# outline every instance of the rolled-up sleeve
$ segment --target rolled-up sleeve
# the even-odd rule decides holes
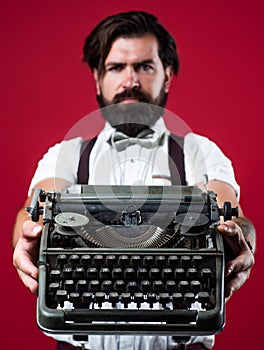
[[[41,181],[52,178],[57,179],[55,178],[60,178],[65,180],[71,183],[76,183],[77,177],[77,172],[79,161],[80,150],[82,142],[82,138],[78,137],[70,140],[63,141],[49,148],[46,154],[44,154],[43,158],[38,162],[37,167],[29,188],[28,195],[30,195],[35,186]]]
[[[185,136],[184,145],[185,166],[187,183],[193,185],[202,182],[204,174],[207,174],[209,180],[217,180],[225,182],[231,185],[234,189],[239,200],[240,192],[240,187],[235,179],[235,175],[232,163],[228,157],[223,153],[217,145],[206,137],[190,133]]]

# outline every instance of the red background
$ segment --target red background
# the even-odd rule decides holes
[[[83,42],[86,36],[97,22],[107,15],[123,10],[142,9],[156,14],[177,40],[182,63],[179,78],[174,81],[168,104],[168,108],[182,117],[195,132],[210,136],[233,161],[238,180],[242,188],[241,202],[245,212],[255,223],[257,231],[261,231],[263,187],[263,134],[262,129],[263,107],[263,64],[264,60],[263,41],[263,24],[264,2],[260,0],[184,1],[173,0],[95,1],[6,0],[1,2],[0,16],[1,50],[0,58],[1,76],[0,84],[1,94],[0,108],[1,112],[1,228],[1,280],[0,297],[1,311],[0,346],[11,350],[19,348],[34,349],[53,349],[55,344],[38,330],[35,324],[35,298],[20,282],[12,265],[11,233],[16,213],[23,204],[29,183],[37,161],[49,146],[62,139],[71,127],[82,117],[97,108],[92,76],[87,68],[80,61]],[[250,280],[227,304],[227,323],[224,331],[217,336],[215,349],[246,349],[257,348],[262,339],[263,244],[260,237],[255,267]]]

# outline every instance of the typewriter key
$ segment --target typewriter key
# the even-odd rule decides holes
[[[134,301],[137,305],[138,309],[139,308],[141,307],[141,303],[145,302],[144,301],[144,294],[141,292],[138,292],[134,293]]]
[[[201,290],[201,285],[200,281],[196,280],[194,280],[190,282],[190,288],[191,292],[195,293],[196,294],[200,292]]]
[[[82,295],[82,301],[84,304],[88,304],[88,305],[92,302],[93,298],[93,293],[91,292],[84,292]]]
[[[210,304],[210,295],[206,292],[199,292],[198,297],[198,302],[200,302],[201,303],[203,308],[205,308],[205,307],[209,302]]]
[[[153,283],[152,287],[153,291],[154,292],[158,293],[163,292],[163,290],[164,284],[163,286],[163,281],[159,280],[154,280]]]
[[[113,284],[111,280],[104,280],[103,282],[102,280],[101,287],[102,291],[108,293],[112,291],[112,288]]]
[[[138,267],[137,274],[137,278],[141,280],[144,279],[148,278],[148,272],[147,268],[141,267],[139,269]]]
[[[84,268],[82,267],[76,267],[76,268],[73,272],[73,278],[77,279],[82,278],[84,278],[86,273],[85,272]]]
[[[129,303],[131,302],[131,294],[129,293],[123,292],[121,295],[121,303],[123,303],[125,309],[126,308],[127,308]]]
[[[60,279],[61,274],[61,270],[57,269],[53,269],[52,271],[51,269],[50,276],[50,280],[56,282],[58,282]]]
[[[191,306],[195,301],[195,295],[193,293],[189,292],[188,292],[184,294],[184,298],[189,308],[190,306],[191,308]]]
[[[99,277],[102,279],[107,279],[111,278],[111,272],[109,268],[105,267],[101,268],[100,267],[99,273]]]
[[[138,291],[138,285],[136,281],[128,281],[127,285],[126,286],[126,291],[132,293],[134,293]]]
[[[102,305],[105,301],[106,300],[106,296],[104,292],[96,292],[95,297],[95,303],[97,303],[99,307],[102,307]]]
[[[116,292],[110,292],[109,295],[109,302],[112,303],[112,307],[115,307],[116,305],[119,301],[119,294]]]
[[[60,307],[63,307],[64,305],[64,301],[68,300],[67,299],[67,296],[68,294],[66,290],[57,290],[55,297],[55,299]]]
[[[189,268],[188,267],[187,272],[186,274],[188,278],[193,279],[198,277],[198,273],[197,269],[193,268]]]
[[[170,301],[170,297],[168,293],[160,293],[159,296],[159,301],[163,308],[166,308],[166,303],[167,305]]]
[[[114,291],[119,292],[124,292],[126,288],[126,284],[125,284],[124,280],[117,280],[114,282],[113,289]]]
[[[183,301],[184,300],[183,297],[182,293],[178,292],[174,293],[173,292],[172,299],[172,300],[174,308],[179,308]]]
[[[165,291],[169,293],[173,293],[176,292],[176,282],[173,280],[168,280],[166,283],[165,287]]]
[[[70,280],[65,280],[64,285],[64,289],[68,292],[73,292],[75,289],[75,284],[73,280],[69,279]]]
[[[82,279],[83,280],[78,280],[76,284],[76,291],[79,292],[83,292],[87,291],[88,287],[88,285],[87,281]]]

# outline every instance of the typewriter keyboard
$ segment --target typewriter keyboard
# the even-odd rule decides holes
[[[160,255],[156,253],[150,254],[117,253],[103,254],[76,254],[70,253],[50,254],[47,264],[47,276],[48,280],[46,294],[46,303],[49,308],[54,309],[156,309],[168,310],[197,308],[204,310],[209,310],[215,308],[216,274],[216,262],[215,255],[209,254],[200,254],[202,255],[179,253],[175,254],[169,253]]]

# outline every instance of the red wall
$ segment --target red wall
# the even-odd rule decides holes
[[[36,162],[49,146],[62,139],[72,126],[81,118],[97,108],[92,76],[87,68],[80,63],[82,46],[85,37],[97,22],[105,16],[118,11],[137,9],[147,10],[158,16],[177,39],[182,64],[179,78],[175,80],[168,104],[168,108],[182,117],[194,131],[208,136],[217,142],[224,151],[233,161],[238,180],[242,188],[241,201],[245,212],[254,222],[259,232],[261,227],[263,188],[263,134],[262,129],[263,107],[263,18],[264,4],[261,0],[183,1],[174,0],[94,1],[80,0],[76,1],[8,0],[1,2],[0,18],[1,48],[0,58],[1,76],[0,84],[1,94],[0,108],[1,114],[1,221],[2,225],[0,258],[3,277],[0,290],[1,316],[1,347],[12,349],[23,348],[30,349],[53,349],[55,342],[41,334],[35,325],[35,298],[22,286],[12,265],[11,234],[16,212],[22,206]],[[264,266],[262,259],[263,245],[259,238],[257,261],[251,278],[243,289],[236,293],[227,305],[227,321],[225,329],[217,338],[215,349],[251,349],[261,342],[262,320],[262,308],[258,305],[262,300],[263,285],[261,273]]]

